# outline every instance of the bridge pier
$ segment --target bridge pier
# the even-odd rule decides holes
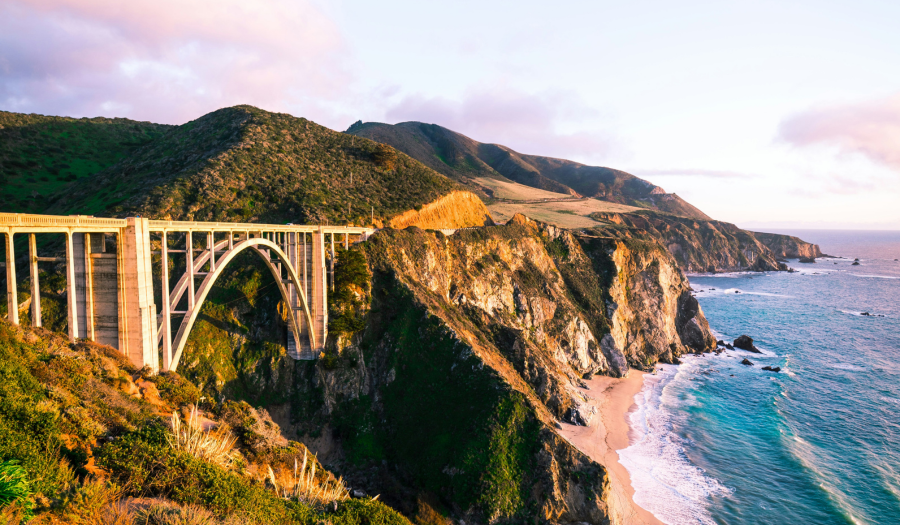
[[[153,291],[151,257],[151,247],[149,237],[149,220],[140,218],[127,218],[127,225],[123,230],[123,242],[119,243],[121,250],[119,273],[119,281],[122,291],[121,296],[123,300],[119,308],[120,351],[126,354],[135,366],[149,366],[155,371],[159,369],[159,359],[156,342],[156,307],[153,301]]]

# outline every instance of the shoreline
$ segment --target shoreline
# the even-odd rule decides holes
[[[628,470],[620,463],[617,451],[630,446],[631,431],[627,418],[628,414],[637,407],[633,399],[642,389],[646,372],[631,370],[624,379],[600,376],[585,381],[588,386],[587,390],[579,389],[588,399],[588,404],[596,408],[596,414],[588,427],[561,423],[562,429],[558,432],[574,446],[607,469],[610,480],[609,510],[611,515],[617,516],[623,525],[662,525],[664,524],[649,511],[634,503],[634,490]]]

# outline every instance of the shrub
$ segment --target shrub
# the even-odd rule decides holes
[[[393,171],[396,167],[398,159],[396,151],[391,146],[380,143],[376,145],[376,149],[373,155],[373,159],[377,166],[387,171]]]
[[[364,305],[359,295],[367,291],[370,283],[370,277],[366,262],[364,251],[355,250],[342,250],[337,253],[334,275],[334,289],[329,295],[329,332],[338,335],[356,332],[362,329],[365,325],[365,319],[361,311]]]
[[[23,513],[27,520],[32,514],[34,503],[32,497],[30,484],[28,480],[26,471],[20,466],[18,461],[14,460],[9,460],[0,463],[0,507],[5,507],[14,504],[18,504],[24,512]]]
[[[110,472],[113,480],[122,487],[124,494],[136,496],[150,496],[165,497],[182,504],[201,505],[222,517],[234,513],[244,514],[261,523],[291,523],[308,514],[310,509],[293,505],[278,498],[259,484],[243,478],[217,465],[198,459],[183,451],[174,449],[168,443],[169,430],[161,424],[155,423],[125,435],[114,441],[103,446],[97,455],[98,465]]]
[[[149,378],[156,386],[162,398],[167,402],[177,407],[190,404],[197,404],[201,396],[201,392],[196,386],[176,372],[164,372]]]

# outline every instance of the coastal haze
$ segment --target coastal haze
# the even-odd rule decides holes
[[[900,76],[899,7],[885,2],[689,3],[457,3],[441,6],[405,1],[130,2],[122,5],[86,0],[8,1],[0,10],[0,290],[0,522],[139,524],[145,523],[395,525],[822,523],[900,523],[900,412],[895,363],[900,347]]]

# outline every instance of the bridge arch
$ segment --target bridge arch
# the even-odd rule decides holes
[[[289,293],[279,269],[275,266],[272,255],[276,256],[286,269],[288,276],[296,291],[305,317],[310,347],[316,349],[316,335],[308,301],[296,270],[290,263],[289,258],[276,243],[264,238],[251,238],[235,243],[233,247],[216,260],[216,269],[205,277],[196,294],[193,308],[186,313],[174,338],[172,348],[173,354],[169,370],[175,371],[179,363],[190,332],[213,285],[229,264],[238,254],[249,249],[258,254],[265,263],[275,278],[277,286],[285,303],[291,308],[290,325],[297,349],[301,348],[301,329],[291,303]]]

